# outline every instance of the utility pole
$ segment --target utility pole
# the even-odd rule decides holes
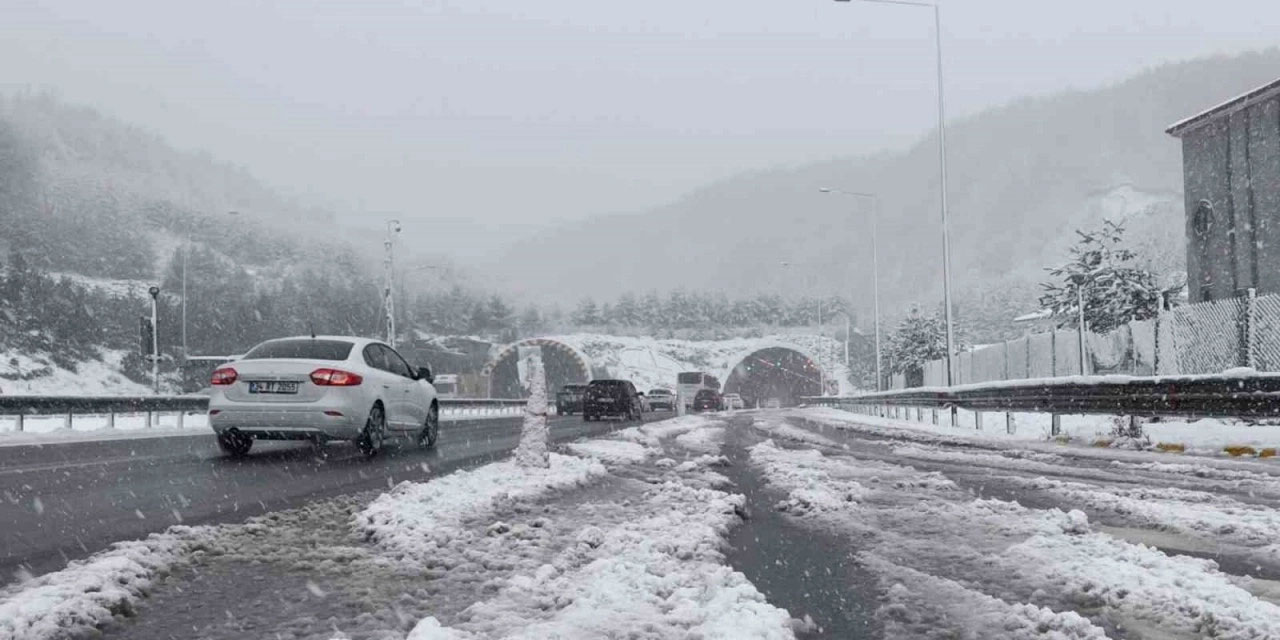
[[[401,232],[401,225],[399,220],[393,219],[386,222],[387,232],[384,244],[386,254],[385,259],[384,305],[387,336],[387,342],[392,348],[396,348],[396,335],[394,297],[394,245],[395,235]]]

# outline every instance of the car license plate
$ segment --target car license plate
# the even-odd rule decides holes
[[[296,394],[298,391],[298,383],[293,381],[249,381],[249,392],[252,394]]]

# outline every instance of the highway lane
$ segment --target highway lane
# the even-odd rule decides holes
[[[443,422],[438,447],[428,452],[409,442],[389,441],[386,449],[372,460],[364,459],[352,445],[333,443],[319,453],[308,444],[259,442],[246,459],[229,459],[220,452],[212,434],[0,448],[0,585],[9,583],[22,572],[37,575],[63,567],[70,560],[85,557],[117,541],[141,538],[175,524],[198,525],[240,521],[266,512],[295,507],[315,499],[391,486],[403,480],[419,480],[499,458],[517,446],[521,420],[517,418]],[[632,423],[585,422],[579,417],[550,418],[552,440],[559,442],[624,428]],[[671,413],[646,414],[646,421],[669,418]]]

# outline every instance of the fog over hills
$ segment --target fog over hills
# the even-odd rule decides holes
[[[817,192],[822,186],[877,193],[883,202],[880,224],[882,291],[889,316],[916,302],[933,305],[940,297],[940,222],[936,137],[931,133],[903,152],[837,159],[798,168],[744,175],[708,186],[666,206],[636,213],[605,215],[552,229],[514,245],[492,268],[514,288],[539,296],[563,295],[565,282],[575,283],[571,296],[615,297],[621,290],[718,289],[734,294],[761,290],[792,291],[803,289],[851,295],[869,313],[871,296],[869,227],[863,202]],[[947,124],[954,278],[961,315],[982,316],[979,300],[997,297],[1008,310],[1031,307],[1045,266],[1059,261],[1078,228],[1095,226],[1105,217],[1124,218],[1154,268],[1166,274],[1183,270],[1181,159],[1178,141],[1163,132],[1169,124],[1276,77],[1280,49],[1210,58],[1154,67],[1113,86],[1024,99]]]

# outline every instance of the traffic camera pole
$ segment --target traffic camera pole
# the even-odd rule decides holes
[[[153,286],[148,290],[151,297],[151,314],[152,336],[151,352],[153,383],[153,390],[156,395],[160,393],[159,370],[158,331],[158,297],[160,290],[158,286]]]

